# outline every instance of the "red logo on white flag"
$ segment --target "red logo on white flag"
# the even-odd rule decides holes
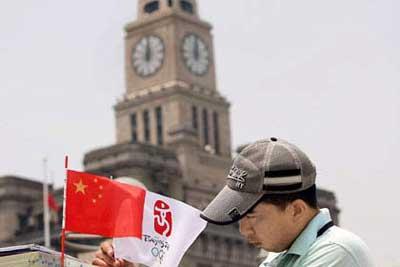
[[[170,207],[168,204],[161,200],[157,200],[154,205],[154,227],[155,231],[161,235],[168,237],[171,235],[172,229],[173,220],[172,219],[172,212]]]
[[[115,257],[142,264],[146,266],[155,267],[178,267],[181,260],[184,254],[189,248],[196,238],[206,226],[206,221],[200,218],[200,211],[180,201],[157,194],[150,191],[146,191],[143,212],[143,234],[141,239],[134,237],[124,237],[114,238],[115,252]]]

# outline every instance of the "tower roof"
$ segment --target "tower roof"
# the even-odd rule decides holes
[[[162,13],[176,13],[185,14],[185,15],[198,17],[198,11],[197,4],[196,0],[138,0],[138,20],[144,19],[150,17],[156,16]]]

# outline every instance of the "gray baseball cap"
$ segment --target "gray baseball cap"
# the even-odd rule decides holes
[[[234,160],[226,181],[226,185],[206,208],[201,215],[202,218],[214,224],[227,224],[235,222],[245,215],[261,198],[264,194],[284,194],[297,192],[305,190],[315,184],[316,172],[314,165],[306,155],[306,154],[294,145],[284,140],[272,137],[272,138],[258,141],[245,147]]]

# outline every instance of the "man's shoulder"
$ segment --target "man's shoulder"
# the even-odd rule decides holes
[[[357,264],[356,266],[372,266],[371,254],[367,246],[362,239],[355,234],[351,232],[336,226],[329,229],[325,234],[318,238],[314,244],[310,248],[309,252],[307,253],[309,257],[314,255],[324,255],[328,258],[342,259],[346,261],[350,260]]]
[[[369,250],[367,246],[363,240],[360,237],[353,233],[340,227],[334,226],[326,234],[326,235],[321,236],[321,242],[329,243],[338,245],[351,252],[353,251],[356,252],[360,251],[369,252]]]

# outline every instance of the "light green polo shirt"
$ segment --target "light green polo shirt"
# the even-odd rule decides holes
[[[268,259],[261,263],[260,267],[370,267],[374,266],[372,262],[369,250],[363,241],[359,237],[352,233],[335,226],[334,225],[319,237],[317,237],[317,232],[326,224],[331,220],[330,214],[328,209],[321,209],[319,213],[313,218],[287,251],[281,253],[269,263]]]

